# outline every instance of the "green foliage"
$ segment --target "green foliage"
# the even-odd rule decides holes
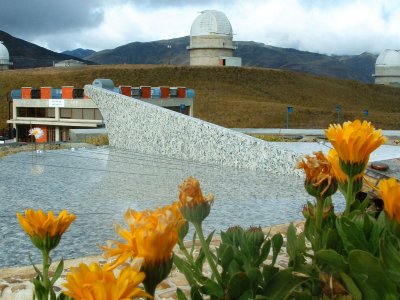
[[[85,139],[85,143],[92,144],[98,146],[108,145],[109,144],[109,140],[107,135],[100,135],[96,136],[92,136]]]

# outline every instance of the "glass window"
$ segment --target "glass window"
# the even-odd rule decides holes
[[[25,107],[17,107],[17,116],[15,117],[27,117],[27,108]]]
[[[72,115],[72,110],[69,108],[61,108],[60,111],[60,117],[63,118],[68,118],[70,119]]]
[[[94,109],[83,109],[83,119],[88,120],[94,120],[94,118],[95,114]]]
[[[54,118],[55,116],[55,108],[47,108],[47,117],[50,118]]]
[[[95,120],[102,120],[102,116],[99,109],[96,108],[95,111]]]
[[[82,109],[80,108],[75,108],[77,109],[72,109],[72,119],[82,119]]]

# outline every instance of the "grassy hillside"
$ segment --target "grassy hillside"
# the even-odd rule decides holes
[[[337,121],[336,104],[342,107],[342,120],[358,118],[364,119],[363,110],[369,109],[368,118],[376,127],[386,129],[400,129],[400,89],[361,83],[360,82],[319,77],[292,72],[257,68],[239,68],[131,65],[105,65],[101,66],[89,66],[78,69],[61,69],[47,68],[23,70],[12,70],[0,72],[0,129],[5,128],[8,111],[6,97],[10,90],[26,86],[38,87],[43,86],[59,87],[63,85],[73,85],[79,88],[97,78],[111,78],[116,86],[120,85],[185,86],[196,90],[194,113],[198,118],[228,127],[264,127],[285,128],[287,106],[294,106],[294,111],[290,117],[290,128],[324,128]]]

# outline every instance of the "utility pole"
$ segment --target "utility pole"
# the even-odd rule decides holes
[[[288,130],[289,126],[289,119],[290,113],[294,112],[293,111],[293,107],[289,106],[287,107],[286,122],[286,127]]]

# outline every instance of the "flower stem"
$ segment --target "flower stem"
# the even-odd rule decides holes
[[[348,176],[347,191],[345,196],[346,204],[345,210],[343,215],[345,215],[345,216],[349,214],[351,209],[351,206],[355,200],[353,194],[353,189],[354,177],[350,176]]]
[[[43,262],[43,270],[42,274],[43,276],[42,280],[42,284],[45,289],[44,294],[45,298],[43,299],[48,299],[49,294],[51,286],[49,278],[49,266],[50,268],[49,259],[49,252],[46,250],[42,250]]]
[[[198,234],[202,249],[213,273],[219,284],[222,285],[222,280],[214,261],[211,255],[210,250],[206,242],[201,225],[202,224],[197,223],[193,223],[194,226],[197,233]]]
[[[317,202],[316,219],[316,225],[315,223],[316,229],[316,247],[315,251],[317,251],[321,249],[322,245],[322,222],[323,218],[324,202],[325,202],[323,198],[318,197],[316,198]]]
[[[184,245],[184,243],[180,238],[178,241],[178,245],[181,251],[189,262],[194,265],[193,257],[191,256]]]

